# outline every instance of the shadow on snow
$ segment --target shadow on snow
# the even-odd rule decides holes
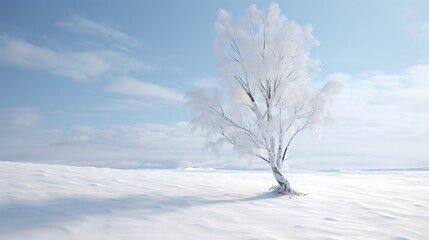
[[[89,197],[62,198],[38,202],[25,202],[0,205],[0,233],[20,231],[24,231],[29,229],[55,226],[59,227],[63,221],[79,221],[79,218],[104,215],[109,217],[126,212],[132,212],[132,218],[139,218],[143,219],[149,216],[171,212],[175,212],[186,209],[210,205],[223,204],[233,204],[258,201],[266,199],[272,199],[278,196],[275,192],[267,192],[261,194],[244,198],[237,198],[222,196],[216,199],[212,196],[206,198],[202,198],[198,196],[174,196],[174,197],[158,195],[130,195],[119,198],[87,198]]]

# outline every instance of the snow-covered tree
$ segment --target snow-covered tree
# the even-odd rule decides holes
[[[334,83],[328,83],[317,90],[311,82],[318,68],[318,62],[310,57],[309,49],[318,43],[311,34],[311,26],[303,27],[282,15],[278,5],[273,3],[269,7],[266,12],[259,11],[255,5],[250,6],[245,17],[237,24],[232,24],[232,17],[224,10],[219,10],[219,17],[215,25],[217,31],[216,46],[220,56],[218,66],[220,77],[222,81],[222,90],[210,94],[203,90],[198,90],[188,94],[188,104],[191,109],[193,116],[192,124],[206,132],[208,137],[206,146],[217,152],[225,142],[233,145],[235,150],[244,155],[252,155],[269,164],[278,185],[277,190],[281,193],[287,193],[296,194],[285,177],[282,171],[290,145],[297,135],[303,131],[323,122],[328,118],[326,107],[329,97],[335,88]]]

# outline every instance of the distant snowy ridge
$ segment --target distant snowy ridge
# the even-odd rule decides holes
[[[208,168],[194,167],[180,167],[176,169],[178,170],[193,171],[213,171],[216,169],[212,168]]]

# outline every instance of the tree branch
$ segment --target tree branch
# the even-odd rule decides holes
[[[212,109],[212,112],[223,118],[233,125],[234,127],[243,131],[245,135],[247,135],[257,148],[264,149],[268,150],[268,146],[263,143],[264,142],[259,142],[259,144],[257,140],[254,139],[258,139],[258,136],[249,129],[248,129],[245,127],[239,125],[230,118],[226,116],[225,115],[224,113],[220,112],[217,110],[212,106],[209,107]],[[225,135],[221,133],[221,134],[225,136]]]

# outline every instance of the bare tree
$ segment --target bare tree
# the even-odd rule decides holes
[[[194,91],[188,94],[188,104],[192,111],[193,117],[192,124],[206,132],[208,137],[207,146],[217,152],[225,142],[232,144],[239,153],[245,155],[252,155],[269,164],[278,185],[277,190],[281,193],[287,193],[296,194],[285,177],[282,171],[288,151],[297,134],[324,121],[328,116],[325,106],[334,88],[334,83],[327,83],[320,90],[316,90],[310,81],[314,78],[314,73],[318,68],[318,61],[311,59],[309,52],[310,47],[318,43],[311,34],[311,26],[302,27],[282,15],[277,4],[271,4],[266,12],[262,12],[253,5],[248,9],[247,14],[238,24],[233,25],[231,16],[224,10],[220,10],[218,21],[214,24],[217,31],[216,46],[220,53],[218,66],[220,77],[223,81],[222,90],[213,94],[208,94],[203,90]]]

